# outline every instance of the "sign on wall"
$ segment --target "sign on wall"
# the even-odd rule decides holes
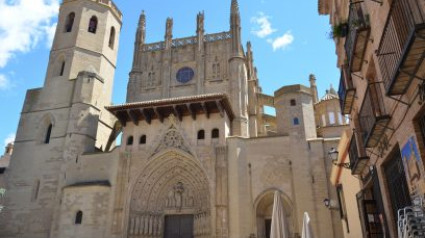
[[[411,137],[403,147],[401,152],[406,173],[406,178],[409,185],[409,189],[412,199],[420,195],[424,194],[425,190],[424,189],[424,180],[420,178],[424,177],[423,170],[423,165],[421,160],[416,142],[414,137]]]

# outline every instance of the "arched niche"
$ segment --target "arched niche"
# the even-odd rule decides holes
[[[210,217],[211,212],[209,184],[208,179],[205,172],[198,161],[191,155],[181,150],[174,148],[169,148],[153,156],[148,163],[131,185],[131,195],[129,205],[129,213],[127,225],[127,237],[149,237],[158,238],[163,237],[165,222],[167,216],[183,215],[191,215],[193,218],[193,233],[194,237],[205,237],[210,235],[211,228],[210,226],[211,222]]]
[[[290,198],[283,192],[277,189],[268,189],[258,196],[254,202],[255,208],[256,222],[257,238],[268,238],[270,232],[268,228],[271,224],[272,215],[274,202],[274,195],[275,191],[279,191],[281,195],[282,202],[284,211],[286,215],[287,222],[289,230],[290,238],[294,233],[295,217],[293,204]]]

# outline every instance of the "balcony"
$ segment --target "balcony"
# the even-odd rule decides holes
[[[376,147],[388,127],[391,118],[386,112],[383,100],[383,95],[381,92],[381,84],[374,82],[370,83],[365,94],[362,106],[359,115],[359,122],[360,122],[362,138],[364,143],[364,146],[368,148]]]
[[[350,144],[348,153],[349,153],[350,164],[350,168],[352,171],[352,175],[357,175],[361,174],[365,167],[367,167],[369,161],[369,157],[367,156],[359,156],[359,153],[357,145],[357,139],[355,134],[353,134]]]
[[[340,101],[340,105],[342,114],[347,115],[345,114],[350,114],[352,109],[355,97],[356,90],[353,86],[353,84],[350,71],[349,71],[347,66],[344,66],[342,70],[341,71],[341,75],[338,93]]]
[[[414,78],[423,76],[418,73],[425,70],[424,60],[425,42],[425,5],[423,0],[393,0],[386,23],[377,53],[381,72],[387,95],[400,95],[405,93]]]
[[[349,68],[352,72],[356,72],[361,70],[364,59],[368,41],[370,34],[370,27],[369,16],[366,12],[364,6],[363,1],[358,2],[350,3],[350,8],[348,22],[348,27],[349,31],[346,40],[345,45],[345,49],[347,56]]]

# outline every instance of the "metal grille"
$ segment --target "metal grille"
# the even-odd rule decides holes
[[[384,168],[386,179],[388,183],[388,188],[391,200],[391,203],[393,211],[393,214],[396,218],[397,212],[400,209],[411,205],[411,200],[409,194],[409,192],[403,165],[401,155],[399,149],[391,155],[390,161],[386,164]]]
[[[420,118],[419,123],[421,132],[424,143],[425,141],[425,114]]]
[[[377,54],[380,68],[384,83],[387,90],[390,88],[392,81],[398,70],[399,63],[403,55],[403,51],[407,44],[417,25],[423,25],[425,22],[425,14],[423,0],[394,0],[391,6],[391,9],[385,26],[384,31]]]

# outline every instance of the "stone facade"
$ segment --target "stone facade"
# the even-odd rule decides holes
[[[356,201],[360,211],[368,211],[360,214],[360,218],[363,237],[373,237],[378,236],[397,237],[397,211],[414,203],[423,202],[425,191],[425,173],[423,163],[425,150],[424,115],[424,79],[425,67],[424,58],[425,42],[423,38],[425,18],[425,2],[420,0],[364,1],[359,2],[343,1],[319,0],[319,13],[329,15],[332,26],[338,60],[337,64],[341,71],[339,93],[342,100],[341,111],[349,117],[351,130],[349,134],[350,142],[341,153],[348,154],[351,172],[360,180],[360,191],[346,201]],[[342,173],[339,169],[334,173]],[[374,217],[373,223],[369,217]]]
[[[173,19],[166,19],[165,41],[149,44],[145,42],[147,18],[143,12],[140,17],[135,44],[134,60],[128,84],[127,103],[109,107],[115,66],[121,18],[120,12],[111,1],[77,0],[63,2],[44,87],[28,91],[20,122],[11,163],[5,174],[8,192],[5,200],[6,208],[0,217],[0,237],[16,238],[79,237],[137,238],[170,237],[250,237],[267,238],[273,203],[273,194],[277,189],[281,194],[291,237],[300,237],[303,213],[309,212],[316,237],[341,237],[342,231],[337,212],[323,206],[323,198],[336,198],[329,182],[329,176],[332,165],[327,156],[329,150],[338,145],[339,136],[318,136],[315,107],[331,108],[331,101],[318,101],[315,81],[310,79],[311,87],[293,85],[282,87],[271,96],[262,93],[254,64],[251,43],[247,44],[246,51],[242,48],[239,8],[236,0],[231,3],[230,30],[222,33],[205,34],[203,12],[197,16],[196,37],[172,39]],[[276,107],[276,115],[265,115],[263,106]],[[120,147],[114,144],[119,133],[122,139]],[[176,225],[178,231],[188,233],[174,234]]]

